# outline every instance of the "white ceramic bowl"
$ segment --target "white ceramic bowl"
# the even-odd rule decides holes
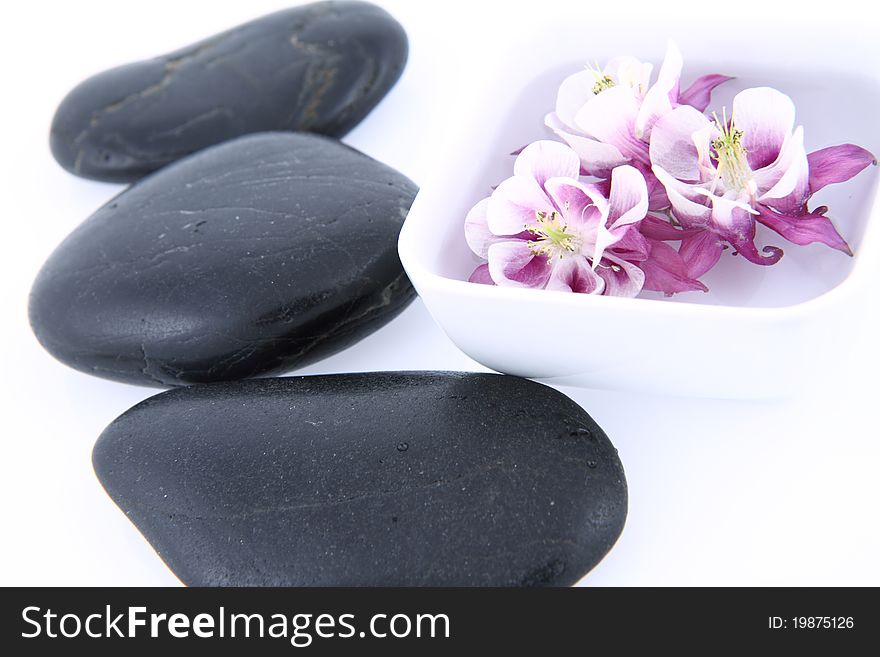
[[[771,85],[792,96],[798,109],[797,123],[805,125],[808,150],[852,141],[880,154],[880,132],[875,115],[880,104],[880,43],[861,26],[852,24],[845,43],[816,45],[819,38],[836,32],[821,25],[735,34],[697,32],[674,22],[627,30],[621,16],[619,25],[605,25],[585,38],[584,22],[576,18],[528,29],[528,47],[512,36],[514,47],[462,88],[459,116],[449,119],[445,152],[438,155],[436,168],[421,190],[403,227],[398,248],[404,267],[433,317],[462,351],[493,370],[565,385],[664,392],[687,395],[747,398],[786,396],[829,370],[857,323],[860,298],[873,292],[880,256],[875,166],[846,184],[828,187],[813,198],[813,205],[828,204],[837,227],[857,253],[854,259],[820,245],[797,247],[770,233],[759,233],[758,243],[782,246],[786,256],[774,267],[759,267],[725,252],[722,263],[705,277],[710,293],[688,293],[668,299],[650,293],[631,299],[476,285],[465,281],[479,261],[464,243],[463,220],[471,206],[512,173],[512,151],[536,139],[552,137],[542,123],[562,79],[594,59],[602,62],[617,54],[632,54],[659,67],[667,38],[674,38],[684,56],[683,88],[699,75],[715,72],[738,76],[715,92],[711,108],[729,107],[734,94],[745,87]]]

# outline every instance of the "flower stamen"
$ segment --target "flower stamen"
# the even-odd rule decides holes
[[[732,118],[729,122],[726,115],[726,108],[722,108],[722,119],[719,119],[715,112],[713,116],[717,129],[722,134],[711,142],[717,164],[715,179],[712,186],[713,194],[720,177],[726,190],[746,190],[752,193],[752,172],[746,156],[747,152],[743,144],[743,131],[736,128]]]
[[[575,236],[567,230],[569,226],[562,224],[560,213],[554,210],[550,212],[540,211],[535,211],[536,223],[524,226],[525,230],[534,235],[539,239],[527,241],[530,252],[535,256],[543,255],[549,258],[556,257],[562,258],[567,252],[576,252]]]
[[[587,65],[586,67],[595,77],[596,81],[592,88],[593,95],[597,95],[607,89],[614,87],[616,84],[610,75],[604,73],[597,63],[593,65]]]

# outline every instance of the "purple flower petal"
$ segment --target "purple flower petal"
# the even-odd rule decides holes
[[[588,261],[583,256],[573,256],[556,261],[552,266],[552,273],[547,283],[546,289],[551,290],[564,291],[588,294],[601,294],[605,287],[605,281],[599,276],[593,272]]]
[[[755,264],[767,266],[775,264],[780,260],[783,255],[782,249],[772,246],[767,246],[762,249],[763,253],[768,254],[763,256],[759,253],[754,242],[755,238],[755,222],[751,221],[745,234],[733,232],[722,233],[722,237],[741,255],[747,260]]]
[[[610,296],[636,297],[643,287],[646,274],[637,266],[613,255],[606,253],[600,265],[595,271],[605,282],[605,288],[603,294]]]
[[[833,225],[830,219],[818,212],[794,216],[783,215],[767,207],[761,207],[761,212],[756,219],[795,244],[802,245],[818,242],[826,245],[852,256],[852,251],[849,246]]]
[[[639,229],[644,236],[650,239],[668,241],[685,239],[702,231],[684,229],[673,224],[667,219],[648,214],[639,224]]]
[[[670,205],[670,200],[663,185],[657,179],[653,172],[649,167],[639,166],[639,169],[645,178],[648,187],[649,203],[649,210],[654,211],[661,211],[667,209]]]
[[[768,255],[763,256],[759,253],[754,242],[756,235],[755,220],[752,208],[745,209],[739,201],[722,197],[712,196],[712,219],[714,230],[746,259],[755,264],[764,265],[773,265],[783,256],[782,250],[776,247],[769,246],[764,248],[763,252]]]
[[[488,264],[485,263],[478,266],[471,275],[468,280],[469,282],[494,286],[495,284],[490,275]]]
[[[613,245],[609,249],[614,256],[624,259],[630,262],[639,262],[648,258],[650,253],[651,247],[647,238],[640,232],[641,222],[637,225],[633,225],[627,226],[617,231],[617,239]]]
[[[702,276],[717,264],[723,250],[723,245],[718,235],[711,231],[705,230],[703,231],[694,231],[689,237],[683,238],[679,253],[686,266],[686,273],[691,279],[696,279]]]
[[[535,256],[530,250],[525,240],[499,242],[491,245],[488,250],[488,265],[490,276],[495,283],[500,286],[543,288],[551,275],[551,267],[546,257],[542,256]]]
[[[767,255],[763,256],[759,253],[753,239],[752,240],[744,239],[739,244],[731,242],[732,246],[737,249],[737,252],[752,263],[765,266],[769,266],[777,263],[783,255],[783,250],[777,247],[771,246],[766,246],[761,251]]]
[[[689,276],[687,264],[678,251],[662,241],[652,241],[649,259],[639,263],[639,267],[645,272],[644,289],[662,292],[668,295],[680,292],[691,291],[700,291],[707,292],[708,288],[702,283]]]
[[[822,149],[808,154],[809,170],[809,187],[811,195],[827,185],[847,181],[871,164],[876,165],[877,161],[874,155],[865,149],[852,144],[843,144]]]
[[[696,80],[684,91],[679,96],[678,102],[692,106],[701,112],[705,111],[710,102],[712,91],[718,86],[723,83],[733,79],[732,77],[718,74],[711,74],[700,77]]]
[[[735,127],[743,132],[742,142],[746,152],[746,157],[752,170],[760,169],[774,162],[794,129],[795,109],[793,102],[788,96],[775,89],[768,87],[758,87],[744,90],[738,93],[734,99],[732,116],[735,122]]]
[[[809,197],[809,166],[803,143],[803,128],[799,126],[787,141],[775,161],[766,167],[754,172],[754,178],[759,194],[757,202],[774,208],[782,213],[795,213],[804,206]]]

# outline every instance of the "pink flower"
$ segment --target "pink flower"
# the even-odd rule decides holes
[[[546,116],[545,123],[578,153],[584,173],[606,179],[614,167],[630,164],[638,168],[646,178],[652,209],[661,209],[669,205],[662,188],[653,176],[649,154],[649,144],[654,124],[663,116],[682,104],[688,103],[700,110],[707,106],[712,89],[731,78],[719,75],[702,76],[683,93],[679,87],[682,65],[681,53],[670,41],[656,83],[649,85],[652,66],[629,57],[614,58],[603,70],[586,70],[565,78],[559,89],[555,111]]]
[[[660,289],[668,293],[692,289],[705,289],[699,282],[688,279],[686,265],[676,251],[661,241],[647,238],[638,229],[648,210],[647,186],[641,173],[633,167],[625,165],[611,169],[608,182],[589,184],[579,181],[580,161],[577,153],[565,145],[550,141],[538,141],[524,148],[514,163],[514,176],[501,183],[490,197],[479,202],[469,213],[465,223],[466,239],[472,251],[489,262],[475,269],[470,280],[481,283],[632,297],[644,289]]]
[[[698,276],[716,263],[724,240],[751,262],[767,265],[776,263],[783,254],[778,247],[765,247],[763,257],[755,247],[756,220],[798,245],[820,242],[849,254],[850,248],[825,215],[826,207],[809,212],[807,203],[813,193],[828,184],[847,180],[874,161],[874,156],[864,149],[850,144],[824,149],[809,155],[805,152],[802,126],[794,129],[795,109],[790,98],[777,90],[765,87],[744,90],[735,97],[730,121],[724,114],[713,122],[693,107],[681,106],[663,116],[653,127],[650,152],[653,173],[666,189],[673,215],[685,228],[707,231],[712,234],[698,236],[681,252],[692,251],[693,260],[700,263],[691,269],[691,275]]]

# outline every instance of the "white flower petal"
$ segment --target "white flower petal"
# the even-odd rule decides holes
[[[727,237],[733,234],[742,237],[746,228],[754,223],[752,216],[758,214],[749,204],[745,195],[737,196],[735,192],[730,192],[722,196],[716,195],[704,189],[696,187],[692,191],[698,195],[705,197],[711,205],[710,227]]]
[[[487,226],[494,235],[503,236],[515,235],[523,231],[525,225],[534,224],[536,212],[551,212],[555,209],[544,191],[531,176],[514,176],[499,184],[490,197],[486,212]]]
[[[705,200],[705,195],[701,196],[694,192],[700,188],[696,185],[683,182],[678,180],[665,171],[662,167],[654,166],[652,170],[657,178],[666,190],[675,218],[686,228],[703,228],[709,226],[711,219],[711,207]]]
[[[661,168],[676,179],[692,182],[703,182],[705,175],[705,165],[712,166],[709,157],[709,144],[717,133],[712,124],[702,113],[687,104],[675,109],[660,119],[653,128],[649,152],[652,165]]]
[[[792,134],[795,117],[795,105],[789,97],[778,90],[768,87],[744,89],[735,96],[733,103],[732,121],[735,127],[743,132],[743,141],[749,165],[753,170],[763,168],[776,160],[786,141]]]
[[[705,198],[714,205],[717,204],[723,208],[731,207],[740,209],[750,214],[758,214],[758,211],[752,207],[748,193],[744,190],[737,191],[735,190],[728,191],[721,195],[714,193],[710,190],[700,186],[692,186],[692,194],[696,197],[701,197]],[[723,213],[727,214],[726,208]]]
[[[628,160],[615,146],[569,131],[554,112],[545,117],[545,123],[576,152],[585,170],[591,175],[604,178],[608,176],[614,167],[625,164]]]
[[[547,179],[554,177],[578,177],[580,169],[580,163],[578,155],[568,146],[555,141],[541,140],[529,144],[517,157],[514,164],[514,175],[532,177],[541,187]]]
[[[632,130],[639,109],[639,101],[628,88],[615,86],[604,91],[597,95],[594,100],[582,107],[575,117],[576,127],[588,136],[605,143],[613,145],[621,154],[630,159],[647,160],[647,145],[634,137]]]
[[[640,221],[646,215],[648,208],[648,195],[647,186],[644,176],[635,168],[629,165],[618,167],[612,172],[609,202],[609,213],[607,224],[609,229],[614,229]]]
[[[489,246],[497,241],[505,238],[494,235],[489,229],[486,216],[489,203],[489,198],[485,198],[476,204],[469,212],[465,220],[465,237],[468,245],[474,253],[480,257],[486,259]]]
[[[557,95],[555,111],[561,122],[569,126],[574,126],[575,115],[585,104],[596,97],[592,89],[596,82],[596,75],[587,69],[566,77],[560,85]]]
[[[642,98],[649,88],[653,65],[649,63],[644,63],[631,56],[620,56],[611,59],[603,69],[603,73],[609,76],[619,85],[633,89]]]
[[[659,73],[657,82],[648,90],[640,107],[635,122],[635,136],[645,141],[650,139],[652,129],[657,120],[673,110],[672,102],[677,99],[680,79],[683,63],[681,53],[671,40],[667,47],[667,51]]]

